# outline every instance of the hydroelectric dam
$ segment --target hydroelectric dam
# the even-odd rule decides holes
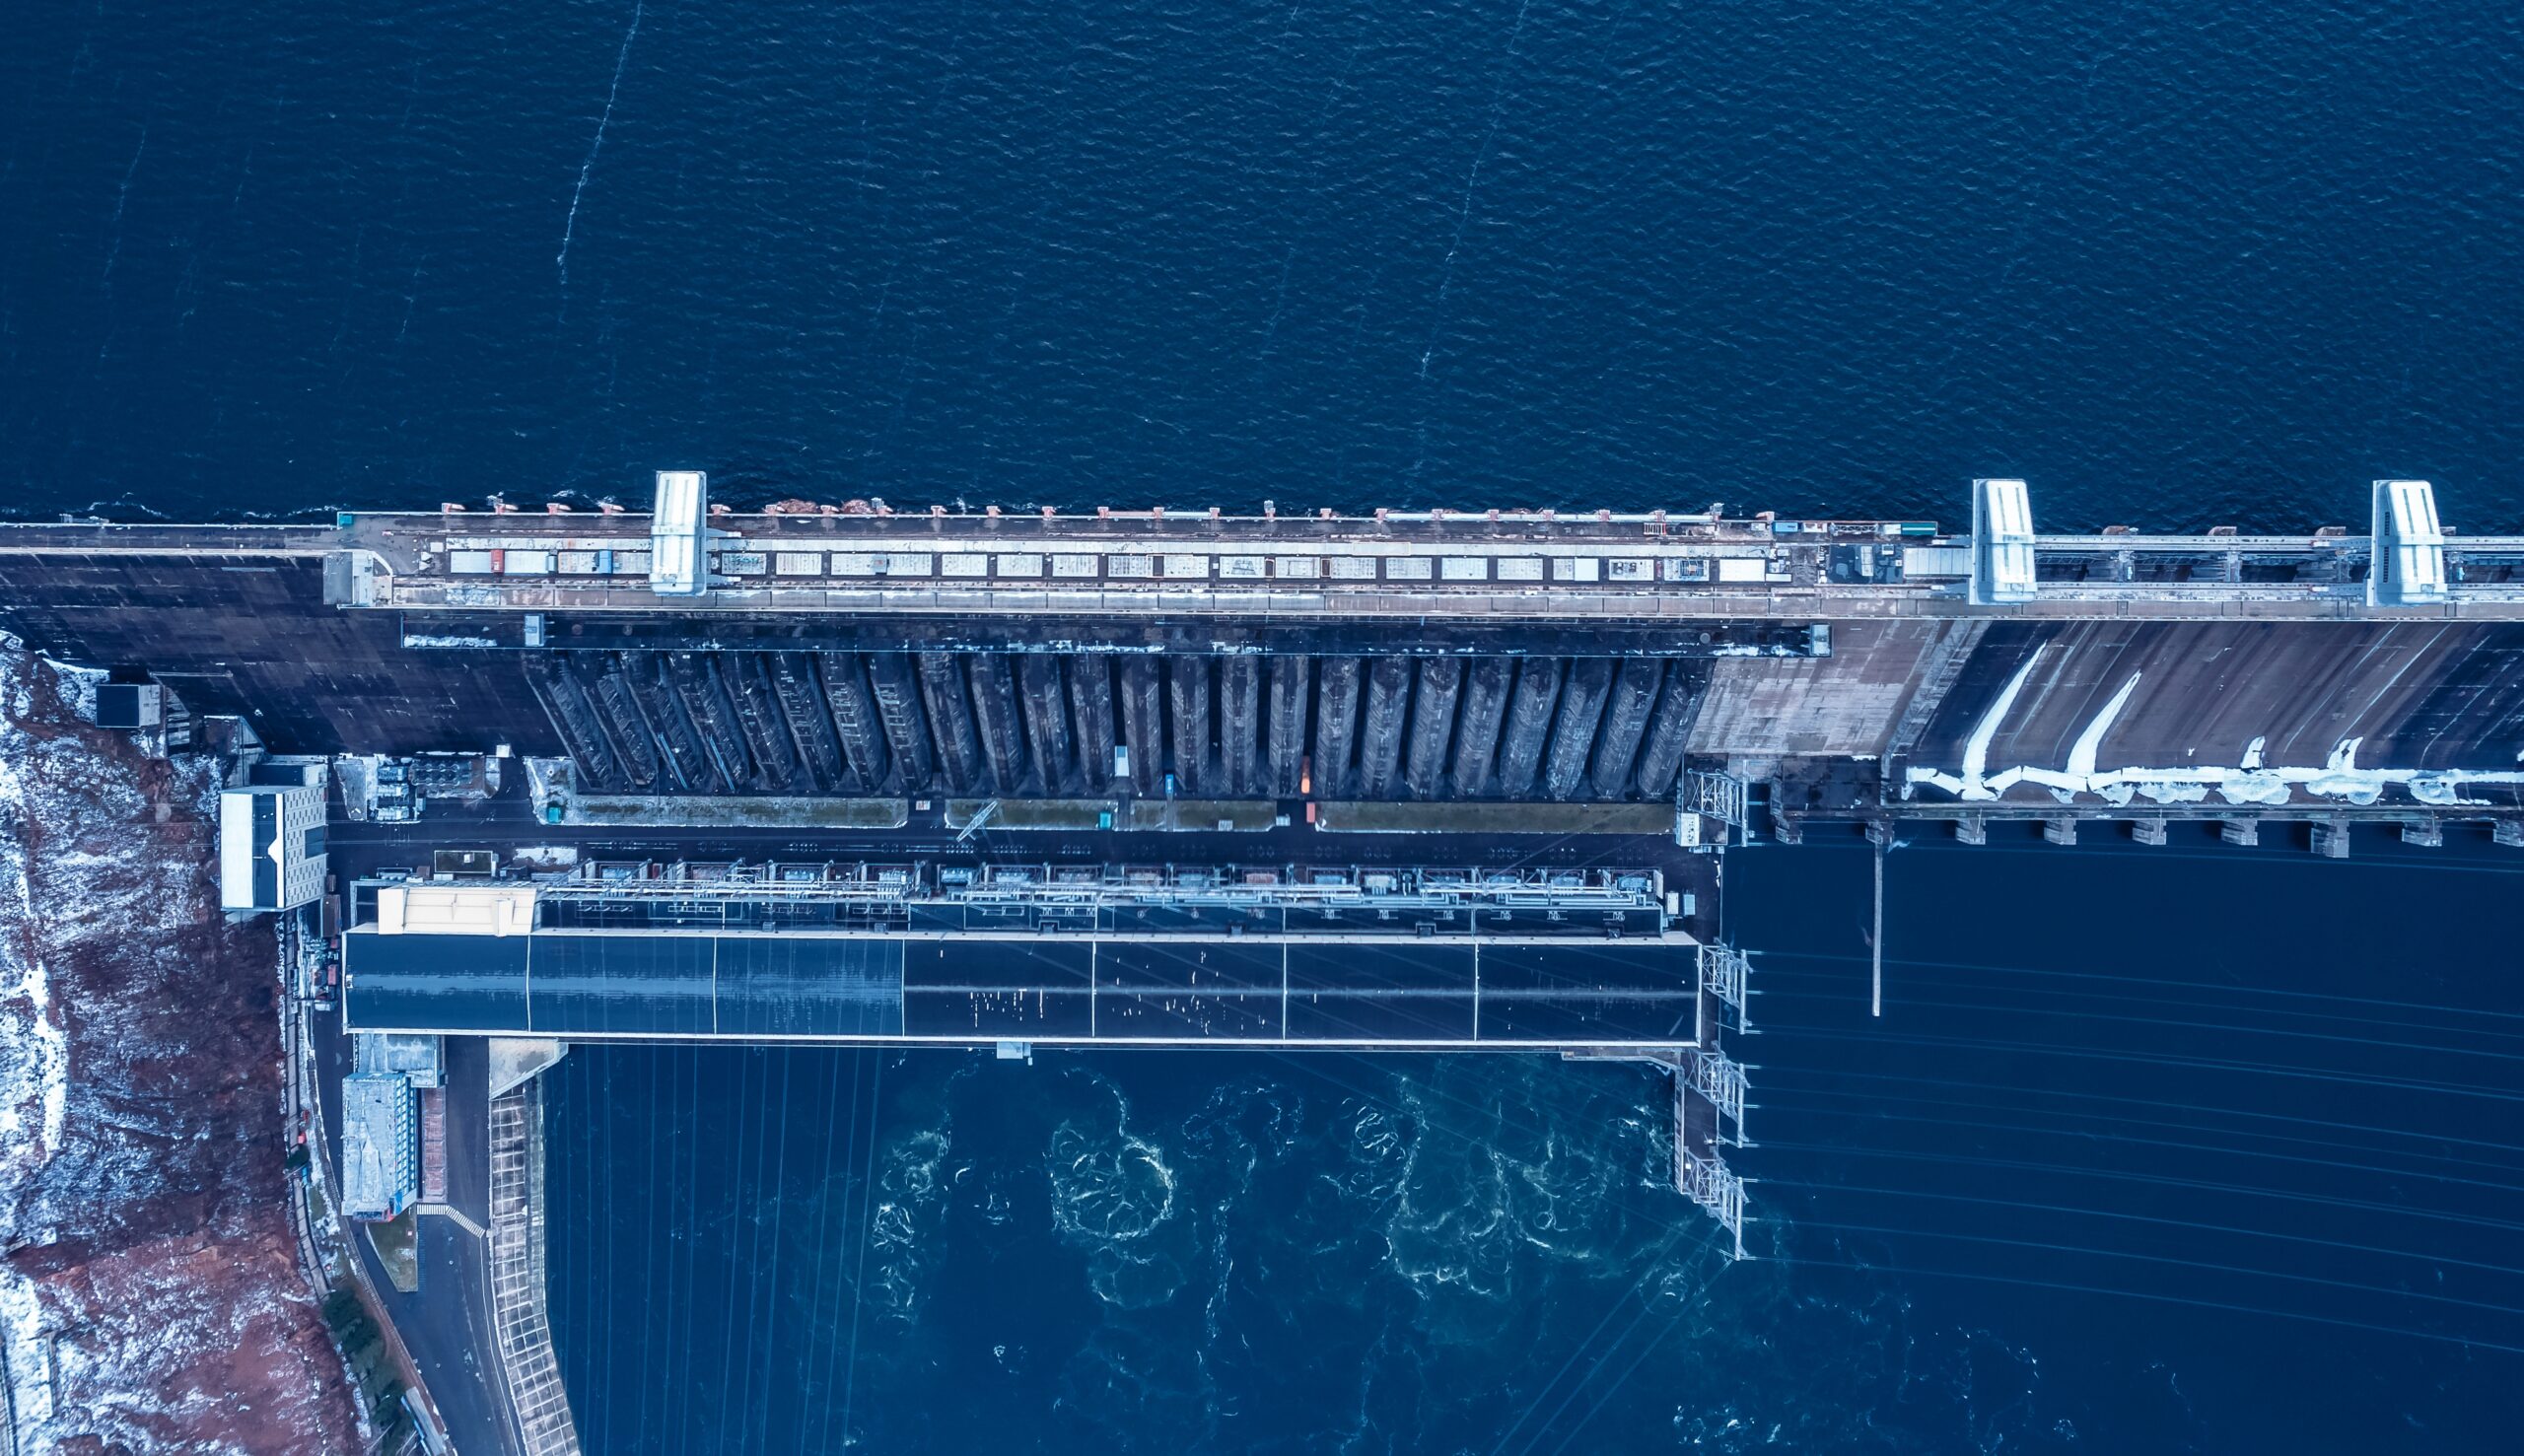
[[[758,515],[713,506],[700,472],[661,471],[654,512],[456,508],[296,525],[0,524],[0,623],[45,653],[164,696],[156,733],[236,754],[238,783],[321,784],[323,832],[271,855],[321,860],[322,899],[296,905],[307,997],[351,1037],[488,1039],[495,1064],[529,1067],[571,1041],[623,1038],[996,1046],[1004,1056],[1095,1045],[1537,1051],[1654,1062],[1675,1081],[1675,1183],[1740,1236],[1744,1191],[1722,1154],[1742,1138],[1747,1078],[1724,1043],[1748,1029],[1748,962],[1725,939],[1718,865],[1729,842],[1933,822],[1974,843],[2004,819],[2161,844],[2177,820],[2347,856],[2361,833],[2431,843],[2463,823],[2524,848],[2524,539],[2447,528],[2427,482],[2376,481],[2367,521],[2301,534],[2040,530],[2023,481],[1972,481],[1969,528],[1694,512],[1386,511],[1368,517],[1165,509],[955,513],[788,502]]]

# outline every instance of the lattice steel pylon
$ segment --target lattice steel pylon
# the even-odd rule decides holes
[[[1748,1090],[1746,1069],[1716,1049],[1692,1048],[1672,1059],[1675,1109],[1675,1183],[1679,1191],[1716,1219],[1732,1239],[1732,1258],[1744,1258],[1743,1228],[1746,1220],[1745,1181],[1726,1167],[1722,1153],[1724,1144],[1749,1145],[1743,1134]]]
[[[1747,1256],[1742,1237],[1745,1218],[1745,1181],[1728,1169],[1718,1155],[1696,1153],[1680,1139],[1676,1145],[1676,1183],[1682,1192],[1716,1218],[1732,1239],[1731,1259],[1740,1260]]]
[[[1750,786],[1746,781],[1730,774],[1702,770],[1685,770],[1676,784],[1677,842],[1697,843],[1697,839],[1686,839],[1683,832],[1685,817],[1696,815],[1717,819],[1741,837],[1749,828]],[[1722,845],[1725,835],[1718,841]]]
[[[1730,774],[1690,769],[1684,774],[1681,788],[1685,806],[1691,811],[1717,818],[1732,827],[1741,829],[1748,823],[1750,787],[1747,781]]]
[[[1745,1067],[1727,1058],[1722,1051],[1694,1050],[1687,1053],[1678,1072],[1690,1090],[1708,1101],[1718,1115],[1715,1142],[1731,1142],[1739,1147],[1750,1145],[1744,1134],[1744,1117],[1749,1087]],[[1733,1137],[1727,1137],[1726,1126],[1733,1124]]]
[[[1734,1030],[1740,1034],[1750,1034],[1753,1030],[1749,1018],[1749,981],[1750,961],[1744,953],[1724,944],[1704,942],[1699,949],[1700,969],[1704,984],[1712,996],[1736,1012],[1737,1021]]]

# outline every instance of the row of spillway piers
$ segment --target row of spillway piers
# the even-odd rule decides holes
[[[1706,658],[1526,656],[1063,655],[1041,652],[573,652],[528,655],[526,669],[589,790],[674,794],[1161,795],[1389,799],[1655,800],[1672,795],[1710,668]]]

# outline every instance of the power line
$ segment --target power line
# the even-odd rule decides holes
[[[2524,1153],[2524,1145],[2439,1134],[2413,1135],[2405,1130],[2299,1116],[2204,1105],[2198,1103],[2024,1085],[1989,1083],[1963,1079],[1828,1068],[1802,1068],[1784,1065],[1764,1068],[1763,1080],[1766,1088],[1802,1076],[1838,1077],[1920,1085],[1985,1089],[2011,1097],[2034,1096],[2168,1109],[2181,1112],[2284,1123],[2394,1137],[2421,1136],[2430,1142]],[[1985,1106],[1978,1102],[1951,1101],[1946,1105]],[[1942,1100],[1913,1097],[1925,1103]]]
[[[1830,1183],[1773,1177],[1763,1179],[1765,1186],[1879,1197],[1906,1197],[2151,1224],[2246,1237],[2270,1239],[2478,1270],[2488,1273],[2524,1277],[2524,1268],[2455,1258],[2418,1250],[2387,1248],[2371,1244],[2150,1214],[1928,1190]],[[1796,1226],[1816,1226],[1799,1219]]]
[[[2267,1317],[2281,1318],[2395,1337],[2420,1339],[2514,1354],[2524,1354],[2524,1345],[2497,1344],[2456,1335],[2304,1312],[2109,1286],[2100,1286],[1954,1270],[1810,1259],[1776,1254],[1768,1262],[1787,1265],[1893,1275],[1908,1278],[1946,1278],[2070,1292],[2096,1294]]]
[[[1901,1121],[2004,1131],[2043,1136],[2102,1137],[2082,1130],[2060,1130],[1922,1115],[1885,1112],[1875,1116]],[[1953,1099],[1923,1098],[1912,1095],[1807,1089],[1797,1095],[1853,1100],[1873,1104],[1889,1101],[1925,1105],[1988,1109],[1993,1103]],[[2162,1121],[2060,1109],[2014,1109],[2030,1115],[2157,1128],[2167,1126]],[[2385,1155],[2417,1158],[2524,1175],[2524,1167],[2490,1161],[2422,1153],[2396,1147],[2382,1150]],[[2339,1148],[2338,1141],[2242,1130],[2208,1129],[2223,1136]],[[2166,1145],[2221,1152],[2231,1149],[2163,1139],[2126,1140],[2162,1143]],[[1766,1108],[1772,1117],[1789,1109],[1774,1104]],[[2343,1166],[2366,1167],[2362,1162]]]
[[[1799,1219],[1794,1226],[1887,1237],[1920,1237],[2124,1260],[2252,1278],[2306,1283],[2363,1293],[2419,1300],[2524,1318],[2524,1307],[2344,1281],[2321,1276],[2265,1270],[2213,1261],[1984,1234]]]
[[[2372,1214],[2430,1219],[2524,1233],[2524,1222],[2433,1210],[2407,1208],[2382,1208],[2368,1202],[2319,1194],[2255,1187],[2159,1174],[2119,1171],[2061,1164],[1951,1153],[1931,1153],[1876,1147],[1788,1143],[1765,1139],[1762,1147],[1845,1157],[1858,1156],[2007,1168],[2172,1187],[2350,1209]]]
[[[2049,1043],[2025,1042],[1918,1034],[1896,1035],[1872,1031],[1838,1031],[1814,1027],[1787,1026],[1766,1019],[1765,1030],[1825,1039],[1903,1043],[2034,1055],[2184,1067],[2419,1091],[2507,1102],[2524,1102],[2524,1092],[2380,1075],[2363,1075],[2278,1064],[2174,1055],[2106,1051]]]

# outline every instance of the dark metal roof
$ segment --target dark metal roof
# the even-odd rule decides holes
[[[1527,943],[1486,937],[1038,935],[1022,937],[546,931],[520,936],[386,935],[362,926],[345,936],[346,1023],[356,1029],[642,1038],[1014,1040],[1196,1043],[1246,1042],[1403,1046],[1677,1044],[1696,1040],[1700,995],[1695,945],[1646,937]]]

